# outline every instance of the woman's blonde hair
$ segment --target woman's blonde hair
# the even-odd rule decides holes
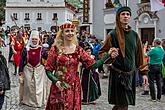
[[[54,41],[54,44],[53,45],[57,47],[59,49],[64,46],[64,41],[63,34],[63,30],[59,29],[59,30]],[[78,42],[76,34],[76,30],[74,30],[74,34],[72,42],[74,44],[77,46],[78,44]]]

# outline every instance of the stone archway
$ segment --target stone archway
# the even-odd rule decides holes
[[[136,26],[136,30],[139,34],[141,38],[143,43],[145,43],[147,40],[150,45],[151,45],[153,40],[157,35],[156,31],[157,29],[157,20],[159,19],[156,13],[151,12],[147,11],[142,13],[137,17],[136,18],[135,20],[136,24],[135,22]]]

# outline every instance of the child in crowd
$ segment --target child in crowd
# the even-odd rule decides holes
[[[81,76],[82,74],[82,79],[81,81],[83,96],[82,104],[93,104],[97,103],[95,102],[97,98],[98,99],[100,97],[101,93],[101,91],[99,79],[99,75],[96,71],[95,69],[86,69],[84,65],[83,67],[82,72]],[[89,56],[90,54],[91,58],[95,59],[95,56],[91,55],[92,51],[92,48],[88,46],[84,48],[86,49],[85,50],[88,54]]]

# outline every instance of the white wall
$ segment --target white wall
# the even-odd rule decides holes
[[[6,0],[6,2],[24,2],[24,3],[28,1],[26,0]],[[53,2],[64,2],[64,0],[44,0],[44,2],[48,2],[46,1]],[[31,0],[31,2],[40,2],[40,0]]]
[[[34,2],[27,3],[27,2],[25,3],[26,0],[24,0],[24,4],[23,1],[13,0],[6,0],[8,1],[6,4],[6,15],[5,19],[6,23],[5,25],[10,27],[14,25],[15,25],[11,18],[11,15],[13,15],[13,13],[17,13],[17,16],[18,20],[15,20],[18,26],[23,26],[26,24],[30,24],[31,28],[33,29],[37,29],[38,27],[42,27],[42,30],[46,30],[49,31],[51,26],[55,26],[56,25],[55,21],[52,20],[53,16],[53,13],[57,13],[58,20],[57,23],[58,26],[62,24],[68,20],[66,18],[68,14],[68,19],[72,20],[74,12],[67,8],[65,8],[65,3],[61,1],[65,1],[63,0],[48,0],[55,3],[41,3],[43,2],[38,3],[36,2],[41,0],[31,0]],[[42,20],[36,20],[37,18],[37,13],[42,13]],[[30,20],[28,21],[24,20],[25,16],[25,13],[29,13],[29,16]],[[14,3],[11,3],[12,2]]]

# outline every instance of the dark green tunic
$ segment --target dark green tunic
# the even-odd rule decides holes
[[[108,35],[104,45],[103,46],[100,51],[100,55],[101,54],[109,50],[109,48],[114,47],[119,48],[119,55],[112,64],[115,67],[123,71],[130,71],[143,64],[143,61],[139,59],[142,58],[143,60],[143,53],[141,43],[137,33],[136,32],[132,30],[127,31],[124,31],[125,39],[125,57],[124,59],[121,53],[117,37],[116,36],[116,31],[114,30],[112,30],[109,35]],[[108,94],[108,100],[110,104],[119,105],[135,105],[135,83],[135,72],[128,76],[128,81],[127,86],[131,88],[130,90],[125,89],[121,84],[119,78],[119,74],[115,71],[112,69],[110,69],[109,85]]]

